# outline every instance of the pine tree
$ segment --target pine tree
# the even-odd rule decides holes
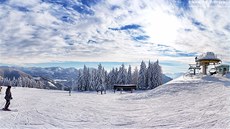
[[[109,78],[108,73],[105,69],[104,71],[105,77],[105,89],[110,89],[110,87],[109,84],[110,86],[109,82]]]
[[[17,80],[14,76],[13,79],[11,81],[11,86],[17,86]]]
[[[148,66],[146,70],[145,77],[146,78],[145,81],[145,89],[148,89],[149,87],[149,83],[151,76],[151,67],[150,69],[151,65],[150,59],[148,65]]]
[[[127,77],[127,84],[131,84],[132,82],[132,76],[131,65],[129,65]]]
[[[146,89],[145,85],[146,79],[145,74],[146,76],[146,63],[145,65],[144,61],[142,61],[140,67],[140,69],[138,79],[138,89],[143,89],[141,90]]]
[[[106,84],[106,79],[107,73],[105,69],[104,68],[103,66],[102,71],[102,77],[101,75],[102,79],[102,90],[106,90],[107,89]]]
[[[147,71],[148,76],[147,80],[148,78],[148,85],[147,89],[153,89],[153,88],[155,84],[154,85],[155,81],[154,76],[155,72],[154,74],[155,70],[154,72],[154,64],[149,62],[148,73]]]
[[[108,74],[108,84],[107,84],[109,87],[110,90],[113,84],[113,80],[112,79],[114,75],[114,67]]]
[[[96,85],[96,90],[105,90],[105,76],[104,69],[101,64],[99,64],[97,72]]]
[[[117,83],[117,73],[118,75],[117,71],[117,67],[115,70],[114,68],[109,72],[108,77],[108,81],[109,89],[112,89],[113,87],[113,85]]]
[[[4,78],[3,81],[3,85],[6,85],[4,86],[9,85],[10,85],[11,82],[10,81],[8,78]]]
[[[133,84],[137,84],[138,80],[139,72],[136,66],[132,75],[132,82]]]
[[[20,76],[18,79],[17,85],[18,87],[22,87],[22,78]]]
[[[79,69],[78,75],[77,86],[78,91],[82,91],[83,90],[82,86],[83,88],[83,78],[82,73]]]
[[[95,90],[97,77],[97,70],[95,69],[93,69],[90,75],[91,76],[90,79],[90,90]]]
[[[87,68],[84,64],[83,73],[82,77],[83,75],[83,81],[82,79],[83,83],[83,89],[84,91],[88,91],[89,90],[89,86],[90,78],[89,68]]]
[[[156,78],[157,86],[156,87],[163,84],[162,70],[160,64],[159,66],[159,62],[158,59],[155,63],[155,67],[156,71],[155,78]],[[155,88],[155,87],[154,86],[154,88]]]
[[[117,83],[120,84],[127,84],[127,72],[123,63],[118,72]]]
[[[44,83],[42,81],[38,81],[38,87],[43,89],[44,87]]]
[[[148,89],[152,89],[157,87],[162,84],[162,73],[161,68],[157,60],[155,63],[150,63],[150,65],[148,71]]]
[[[119,71],[118,68],[115,68],[115,73],[114,71],[115,77],[115,81],[114,79],[115,83],[113,84],[118,84],[118,75]]]

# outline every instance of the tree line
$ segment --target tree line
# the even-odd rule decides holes
[[[103,68],[101,64],[99,64],[97,69],[91,69],[87,67],[84,64],[84,68],[81,70],[79,70],[78,78],[74,84],[72,88],[74,89],[72,90],[85,91],[92,91],[96,90],[96,91],[112,89],[114,84],[135,84],[137,85],[137,89],[142,90],[146,90],[155,88],[163,83],[162,78],[162,71],[158,61],[154,62],[154,63],[149,61],[148,65],[147,67],[144,61],[142,61],[140,67],[140,71],[136,66],[132,73],[132,68],[129,64],[128,69],[126,69],[124,64],[123,64],[118,68],[114,68],[109,72],[108,72]]]
[[[24,87],[35,88],[43,88],[45,87],[45,83],[41,82],[42,81],[37,81],[31,78],[25,77],[21,77],[17,78],[13,77],[13,79],[8,78],[4,78],[0,79],[0,85],[6,86],[8,85],[20,87]]]

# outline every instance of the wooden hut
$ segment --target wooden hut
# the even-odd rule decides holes
[[[125,91],[131,91],[132,94],[133,90],[136,90],[136,85],[134,84],[114,84],[114,94],[116,90],[119,90],[122,94],[123,89]]]

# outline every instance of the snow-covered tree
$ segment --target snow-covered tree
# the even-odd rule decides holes
[[[11,85],[10,79],[6,78],[4,78],[3,81],[3,85]]]
[[[149,83],[151,76],[151,69],[152,71],[151,67],[151,63],[149,59],[148,67],[146,68],[145,79],[145,89],[148,89],[149,85]]]
[[[105,90],[106,89],[105,84],[105,73],[104,69],[101,64],[99,64],[97,72],[96,86],[96,90]]]
[[[43,90],[44,86],[44,83],[42,81],[38,81],[37,84],[38,84],[38,88],[42,88]]]
[[[162,73],[161,68],[158,61],[154,62],[156,63],[150,63],[149,61],[149,66],[147,70],[147,75],[148,75],[146,79],[149,80],[145,82],[148,82],[147,89],[151,89],[155,88],[160,85],[162,84]]]
[[[146,65],[144,61],[142,61],[140,67],[140,69],[138,79],[138,89],[146,89],[145,83],[146,81],[146,76],[145,78],[146,74]]]
[[[114,79],[115,78],[114,82],[116,82],[113,84],[118,84],[118,75],[119,71],[118,68],[115,68],[114,75],[115,73],[114,77],[115,75]]]
[[[30,85],[30,79],[27,77],[22,77],[22,87],[29,87]]]
[[[155,73],[156,87],[163,84],[162,70],[160,64],[159,66],[159,61],[157,60],[154,64]],[[154,88],[155,88],[155,87],[154,86]]]
[[[22,77],[19,77],[18,80],[17,85],[18,87],[22,87]]]
[[[147,71],[147,76],[146,80],[147,84],[147,89],[153,89],[155,84],[154,85],[155,81],[155,77],[154,79],[155,72],[154,74],[155,71],[154,68],[154,64],[149,62],[149,65]]]
[[[114,84],[118,84],[118,78],[117,80],[118,76],[118,69],[116,68],[114,68],[109,72],[108,77],[108,81],[109,89],[112,89]]]
[[[131,84],[132,82],[132,76],[131,65],[129,65],[127,77],[127,84]]]
[[[117,83],[120,84],[127,84],[127,70],[125,68],[124,64],[122,64],[118,72]]]
[[[81,71],[79,69],[77,83],[77,87],[78,91],[83,91],[83,76]]]
[[[114,74],[114,68],[108,73],[107,77],[107,81],[108,89],[112,89],[111,88],[113,84],[113,82],[112,78]]]
[[[96,85],[97,87],[97,81],[96,83],[97,79],[97,70],[95,69],[94,68],[90,74],[90,90],[95,90]]]
[[[109,85],[109,78],[108,73],[105,69],[104,71],[105,77],[105,86],[106,88],[104,89],[110,89],[110,85],[109,87],[110,83]]]
[[[17,86],[17,80],[14,76],[12,80],[10,80],[11,82],[11,86]]]
[[[139,77],[138,73],[139,74],[138,68],[136,66],[132,75],[132,82],[133,84],[137,84],[138,80],[138,75]]]
[[[84,64],[83,73],[82,77],[83,76],[82,78],[82,84],[83,82],[82,86],[84,87],[82,87],[84,91],[88,91],[89,90],[89,86],[90,78],[89,68],[87,68]]]

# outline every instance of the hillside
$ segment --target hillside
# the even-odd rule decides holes
[[[17,69],[16,69],[9,67],[0,66],[0,76],[4,78],[8,78],[12,80],[13,78],[18,79],[20,77],[25,77],[32,78],[32,76],[24,72]]]
[[[135,92],[132,94],[127,92],[122,94],[110,92],[104,95],[100,95],[93,92],[82,93],[76,92],[72,93],[72,97],[67,94],[69,92],[26,88],[13,88],[12,90],[13,98],[11,106],[12,112],[8,112],[0,111],[0,128],[229,128],[230,119],[229,115],[230,103],[229,105],[230,91],[230,79],[226,77],[218,76],[213,77],[206,76],[202,77],[195,77],[191,78],[187,77],[181,77],[157,88],[146,92]],[[0,105],[4,104],[3,93],[1,95]]]
[[[57,79],[68,80],[75,79],[77,78],[78,70],[74,68],[69,68],[53,67],[42,68],[40,67],[15,67],[15,68],[20,70],[24,72],[33,76],[40,76],[45,77],[51,79]]]

